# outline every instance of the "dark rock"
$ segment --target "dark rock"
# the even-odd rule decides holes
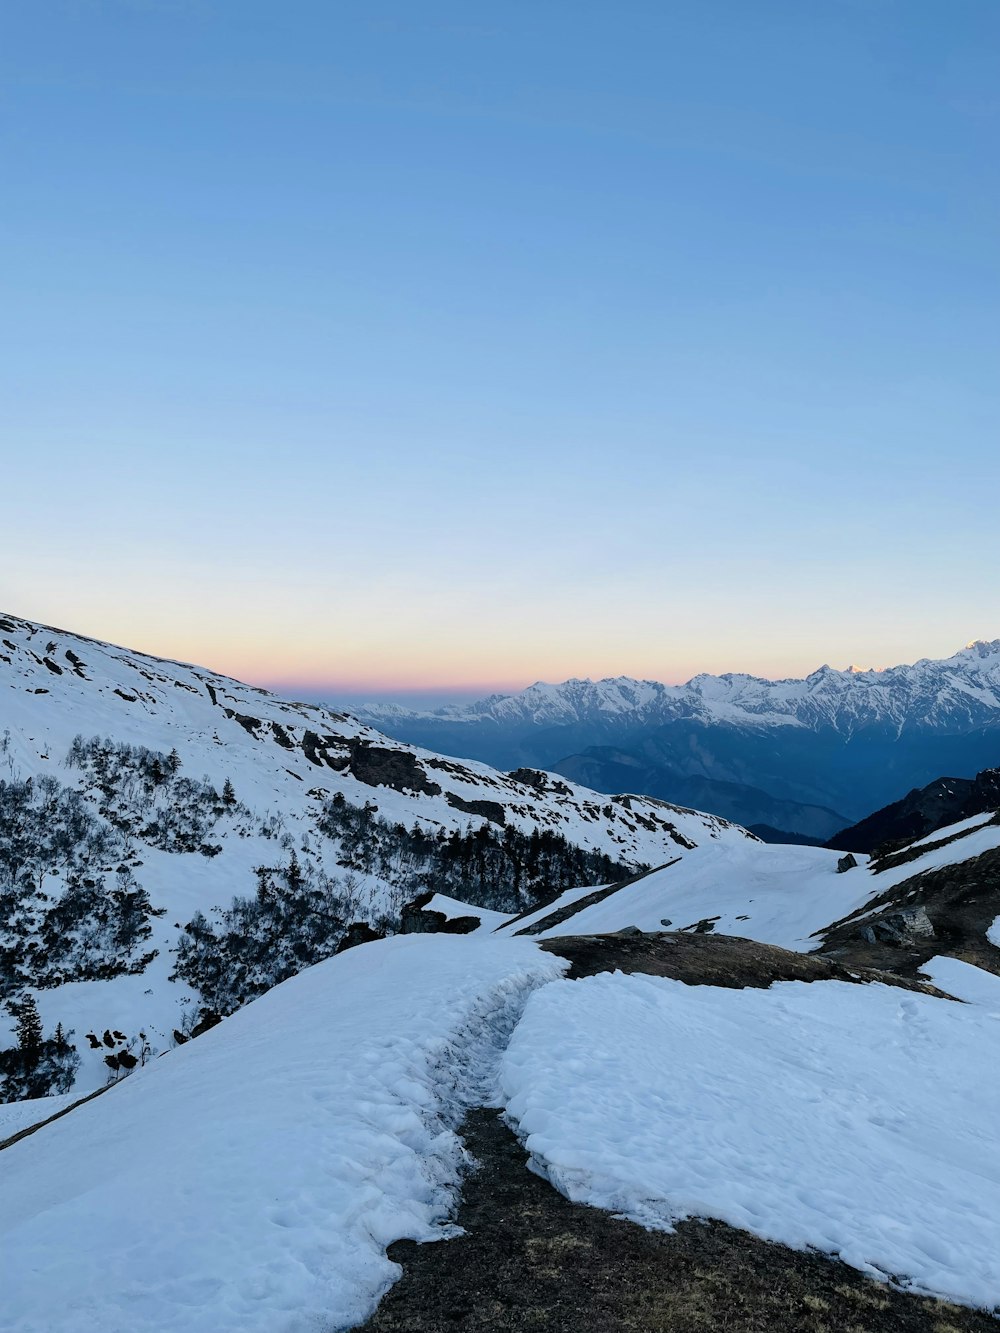
[[[511,779],[540,793],[549,792],[562,795],[569,795],[572,789],[565,783],[553,778],[551,774],[531,768],[523,767],[512,771],[507,774]]]
[[[902,944],[934,938],[935,929],[924,907],[921,906],[884,914],[867,922],[859,932],[859,937],[870,943],[883,942],[891,944]]]
[[[502,826],[506,824],[506,810],[501,804],[487,800],[467,800],[450,791],[446,796],[446,800],[451,807],[473,815],[484,817],[492,822]]]
[[[473,915],[449,918],[442,912],[428,909],[427,905],[434,896],[433,892],[426,892],[402,907],[400,922],[400,934],[437,933],[466,934],[475,930],[481,925],[481,918]]]
[[[982,770],[974,779],[942,777],[922,788],[913,789],[902,799],[882,808],[858,823],[837,833],[826,845],[837,850],[872,853],[879,849],[884,853],[892,847],[924,838],[930,834],[972,816],[1000,808],[1000,767]]]
[[[344,935],[335,949],[335,954],[339,954],[358,945],[377,941],[385,938],[385,933],[373,927],[367,922],[362,921],[350,923],[347,927]]]
[[[286,731],[279,723],[272,721],[271,726],[272,734],[279,745],[286,749],[290,750],[295,748],[295,744]]]
[[[430,780],[416,755],[408,751],[394,749],[352,739],[350,743],[350,771],[359,780],[373,787],[383,785],[398,791],[439,795],[442,790],[440,785]]]
[[[847,854],[838,860],[837,869],[838,873],[844,873],[858,866],[858,861],[852,853]]]

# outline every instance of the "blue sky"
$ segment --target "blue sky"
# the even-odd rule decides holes
[[[518,686],[538,678],[625,673],[676,681],[704,669],[798,675],[824,662],[878,664],[951,653],[969,638],[1000,636],[996,504],[1000,279],[1000,7],[990,1],[704,0],[688,3],[339,4],[268,0],[45,0],[0,9],[2,431],[5,466],[0,602],[11,611],[272,684],[351,695]]]

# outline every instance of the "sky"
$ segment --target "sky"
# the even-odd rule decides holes
[[[0,6],[0,608],[31,618],[302,694],[335,698],[465,697],[545,679],[625,674],[676,682],[704,670],[799,676],[822,664],[872,666],[952,654],[969,639],[999,637],[1000,7],[994,0],[604,0],[349,4],[323,0],[14,0]]]

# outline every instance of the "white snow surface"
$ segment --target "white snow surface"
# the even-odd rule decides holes
[[[939,955],[921,966],[920,971],[939,989],[965,1002],[984,1006],[991,1010],[994,1018],[1000,1020],[1000,976],[984,969],[947,955]]]
[[[24,1129],[41,1122],[56,1114],[79,1099],[80,1094],[74,1092],[48,1097],[28,1099],[16,1102],[0,1103],[0,1141],[8,1138]]]
[[[864,1272],[959,1302],[991,1308],[1000,1304],[1000,1148],[995,1114],[1000,1096],[1000,1024],[983,1008],[878,985],[779,983],[766,990],[689,987],[673,980],[616,973],[549,985],[532,995],[504,1056],[501,1075],[508,1111],[538,1166],[567,1197],[615,1211],[648,1226],[668,1229],[683,1217],[714,1217],[770,1240],[831,1253]]]
[[[1000,916],[998,916],[987,929],[986,936],[989,942],[1000,949]]]
[[[464,1153],[454,1130],[465,1096],[488,1098],[498,1053],[531,988],[559,975],[565,965],[528,942],[440,935],[404,937],[357,947],[290,979],[195,1041],[181,1047],[60,1120],[0,1153],[0,1251],[4,1255],[3,1333],[299,1333],[341,1329],[365,1318],[399,1271],[385,1256],[385,1246],[402,1237],[429,1240],[443,1235]]]
[[[820,848],[749,843],[733,849],[719,841],[696,848],[673,863],[626,886],[557,925],[541,932],[538,938],[552,938],[561,935],[606,933],[632,926],[651,931],[686,929],[705,919],[718,918],[714,924],[715,933],[744,937],[804,952],[819,946],[813,933],[864,905],[880,889],[862,866],[846,873],[837,873],[839,853]],[[525,922],[513,923],[504,929],[513,933],[572,900],[566,895]],[[585,896],[595,890],[583,888],[577,896]]]
[[[480,918],[480,925],[477,931],[469,933],[491,933],[510,920],[510,914],[479,907],[437,892],[426,905],[427,910],[440,912],[449,920],[461,917],[476,916]]]

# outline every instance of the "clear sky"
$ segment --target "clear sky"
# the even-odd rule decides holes
[[[994,0],[522,0],[345,4],[324,0],[12,0],[0,5],[0,433],[0,605],[16,613],[277,686],[351,696],[523,686],[533,680],[626,673],[676,682],[700,670],[801,674],[823,663],[877,665],[951,653],[972,637],[1000,637],[1000,5]]]

